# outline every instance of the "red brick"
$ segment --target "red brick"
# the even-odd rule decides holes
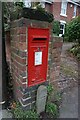
[[[19,42],[26,42],[26,35],[21,34],[19,37]]]
[[[16,61],[14,59],[14,65],[18,67],[21,71],[26,71],[26,65],[24,66],[20,64]]]
[[[14,73],[15,77],[19,78],[19,76],[18,72],[14,71]]]
[[[18,27],[17,30],[17,34],[26,34],[26,27]]]
[[[69,2],[68,1],[67,8],[67,12],[66,13],[67,17],[63,16],[60,15],[61,11],[61,1],[56,2],[56,0],[55,0],[53,4],[53,11],[54,19],[60,21],[61,20],[69,22],[70,21],[73,19],[74,6],[75,5],[71,3]],[[78,12],[79,8],[77,7],[76,15],[79,16],[80,13]],[[70,7],[71,5],[72,4],[72,7]]]
[[[62,46],[62,43],[60,42],[55,42],[53,45],[54,48],[57,48]]]
[[[22,50],[26,50],[27,49],[26,42],[19,42],[18,45],[18,49]]]
[[[18,41],[15,41],[14,46],[16,48],[18,48]]]
[[[19,42],[19,35],[16,36],[16,41]]]
[[[19,33],[22,34],[26,34],[26,27],[21,27]]]
[[[26,64],[26,58],[23,59],[17,56],[15,56],[15,60],[22,64]]]
[[[19,98],[23,98],[24,95],[22,93],[19,89],[17,89],[17,93]]]
[[[16,27],[15,29],[14,27],[14,35],[16,35],[17,31]]]
[[[28,78],[22,78],[20,75],[20,79],[22,82],[26,82],[26,79]]]
[[[26,82],[25,84],[21,84],[24,82],[19,82],[21,81],[17,78],[20,78],[16,76],[16,73],[14,73],[14,82],[15,86],[19,89],[19,87],[26,88]]]

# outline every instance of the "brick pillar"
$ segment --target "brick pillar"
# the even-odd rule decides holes
[[[50,83],[54,85],[55,85],[56,88],[58,88],[59,77],[60,71],[60,66],[61,58],[61,54],[63,42],[63,38],[61,37],[53,37],[53,40],[51,44],[52,45],[51,52],[51,61],[50,74]]]
[[[37,90],[40,85],[44,85],[47,86],[49,82],[50,78],[50,72],[51,56],[51,44],[52,38],[51,40],[52,36],[51,38],[52,31],[50,30],[50,35],[49,48],[48,67],[48,71],[47,78],[46,82],[41,83],[31,87],[28,87],[27,83],[28,83],[27,69],[28,63],[27,65],[28,53],[27,49],[28,47],[28,36],[27,38],[28,34],[28,27],[43,28],[48,28],[52,29],[51,28],[52,25],[50,23],[42,21],[32,20],[24,18],[22,18],[17,20],[16,20],[11,23],[11,27],[10,31],[11,37],[11,67],[13,80],[14,88],[14,95],[16,100],[20,100],[19,101],[24,109],[26,108],[27,109],[32,109],[35,105],[36,100],[36,96]]]

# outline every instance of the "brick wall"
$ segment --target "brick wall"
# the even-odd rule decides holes
[[[7,63],[8,61],[10,65],[11,61],[11,49],[10,36],[10,30],[9,30],[5,32],[5,37],[6,41],[5,42],[6,46],[5,44],[6,48],[6,57]]]
[[[68,22],[72,20],[73,19],[74,5],[73,3],[68,2],[67,6],[67,10],[66,13],[67,11],[66,15],[68,16],[64,17],[66,16],[62,16],[60,15],[61,11],[61,1],[59,2],[55,2],[57,1],[53,2],[53,11],[54,19],[59,21],[62,20]],[[79,16],[80,15],[80,11],[79,13],[80,9],[80,6],[77,6],[76,16]],[[72,6],[72,7],[69,6],[73,5]]]
[[[80,16],[80,6],[78,6],[77,11],[77,16]]]
[[[53,4],[49,3],[45,3],[45,10],[48,12],[53,13]]]
[[[32,106],[35,106],[36,99],[36,95],[37,89],[40,85],[48,85],[50,78],[50,70],[51,54],[51,48],[50,48],[52,39],[51,35],[50,36],[49,49],[48,68],[47,81],[43,83],[30,87],[29,88],[27,84],[28,82],[27,71],[28,63],[27,65],[28,53],[27,49],[28,45],[27,44],[28,40],[27,33],[28,27],[32,27],[45,28],[51,28],[51,24],[49,23],[35,20],[31,20],[23,18],[21,18],[21,19],[13,21],[11,24],[10,35],[11,33],[11,65],[12,73],[14,88],[14,95],[16,100],[19,100],[23,107],[23,108],[30,109],[34,107]],[[51,34],[52,30],[51,32],[50,30],[50,34]]]
[[[52,45],[51,50],[51,61],[50,74],[50,83],[53,84],[57,89],[58,87],[59,76],[60,70],[60,66],[61,54],[63,42],[63,38],[61,37],[53,37]]]
[[[53,5],[53,11],[54,19],[60,21],[60,17],[61,7],[61,2],[54,2]]]
[[[70,3],[68,3],[67,6],[67,19],[66,17],[67,21],[67,22],[72,20],[73,18],[74,6],[74,4]],[[72,8],[71,6],[72,4]]]

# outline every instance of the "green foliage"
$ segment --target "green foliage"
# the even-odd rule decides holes
[[[53,91],[53,87],[50,83],[47,87],[47,91],[48,95],[47,100],[48,98],[48,103],[51,99],[51,95]]]
[[[45,9],[43,8],[42,7],[40,4],[36,6],[36,9],[42,12],[45,12]]]
[[[47,103],[46,108],[46,112],[47,112],[53,117],[57,117],[58,115],[58,108],[56,104],[52,103]]]
[[[62,98],[60,93],[59,92],[55,92],[54,95],[56,101],[59,102]]]
[[[15,2],[15,6],[17,6],[23,8],[24,6],[24,2]]]
[[[9,24],[12,19],[13,21],[13,18],[18,18],[18,17],[20,13],[20,12],[24,6],[24,2],[3,2],[4,14],[4,26],[5,30],[9,29],[10,28],[10,24]]]
[[[50,83],[47,87],[48,96],[49,95],[51,94],[53,90],[53,87]]]
[[[78,44],[74,46],[69,50],[74,56],[76,56],[77,59],[80,60],[80,44]]]
[[[55,118],[58,117],[59,113],[58,109],[59,109],[60,102],[61,98],[61,94],[55,90],[55,89],[50,83],[47,88],[48,93],[48,97],[46,107],[46,112],[48,112],[50,116]],[[54,101],[51,99],[56,99]],[[53,95],[54,98],[52,98]]]
[[[13,20],[19,18],[20,15],[23,8],[25,7],[24,2],[15,2],[14,5],[14,9],[15,10],[11,11],[11,20]]]
[[[54,103],[54,101],[59,102],[61,101],[61,97],[62,98],[60,93],[54,89],[52,85],[50,85],[52,84],[48,85],[47,89],[48,93],[48,102],[49,102],[53,101]],[[54,98],[52,98],[53,95]],[[52,99],[52,100],[51,101],[51,99]]]
[[[65,31],[64,40],[66,37],[66,40],[70,41],[74,41],[78,40],[78,43],[80,43],[80,16],[77,17],[70,22],[66,25]]]
[[[60,25],[59,21],[54,21],[53,24],[53,33],[58,36],[60,32]]]
[[[18,119],[21,118],[22,120],[25,119],[23,120],[27,119],[25,118],[30,119],[28,118],[33,119],[35,120],[38,119],[38,114],[34,111],[36,110],[32,110],[26,111],[28,110],[23,110],[18,102],[17,102],[16,106],[13,111],[13,113],[14,117]]]

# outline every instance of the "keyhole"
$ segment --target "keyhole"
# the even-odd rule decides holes
[[[38,47],[38,51],[40,51],[40,47]]]

